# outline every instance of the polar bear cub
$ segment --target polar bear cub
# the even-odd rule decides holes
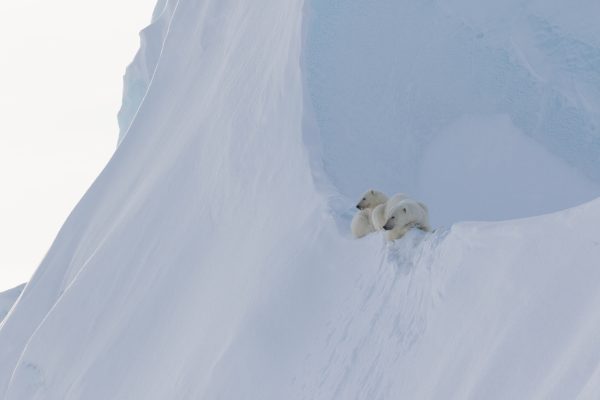
[[[383,229],[387,231],[387,239],[391,241],[401,238],[410,229],[414,227],[428,232],[432,230],[429,225],[429,220],[427,207],[423,204],[411,199],[405,199],[396,204],[391,211],[388,219],[383,227]]]

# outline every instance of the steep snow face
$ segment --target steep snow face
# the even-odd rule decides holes
[[[25,284],[16,287],[12,289],[0,293],[0,324],[6,316],[14,304],[24,288]]]
[[[63,227],[52,248],[0,332],[0,396],[9,399],[44,398],[128,399],[135,398],[195,398],[230,387],[228,371],[220,369],[235,346],[233,364],[249,352],[264,354],[279,342],[268,340],[267,331],[276,337],[305,339],[314,322],[278,325],[274,321],[288,310],[300,321],[320,315],[331,274],[321,263],[332,263],[334,253],[319,255],[324,245],[339,246],[335,240],[317,240],[329,231],[320,197],[315,192],[301,133],[303,102],[300,68],[302,2],[180,1],[176,2],[149,89],[114,157]],[[252,368],[247,386],[278,373],[278,367],[297,365],[299,353],[276,352],[263,368]],[[277,394],[278,386],[270,385],[263,390]],[[352,261],[352,251],[338,260]],[[264,312],[263,303],[277,307]],[[299,302],[307,294],[311,300]]]
[[[390,192],[408,192],[433,205],[432,223],[444,225],[464,219],[497,219],[520,217],[562,209],[600,196],[600,41],[600,26],[593,21],[600,11],[597,1],[583,0],[568,3],[531,0],[491,1],[460,0],[444,1],[408,1],[386,0],[374,2],[351,0],[342,2],[312,1],[305,53],[307,86],[321,138],[324,168],[339,192],[352,199],[371,186]],[[458,208],[443,207],[447,198],[463,205]],[[448,152],[438,151],[449,143],[453,144]]]
[[[488,172],[504,185],[533,191],[493,202],[494,213],[483,207],[491,196],[481,195],[472,216],[504,217],[580,200],[595,193],[595,186],[581,173],[587,169],[537,138],[518,115],[527,120],[537,94],[564,96],[557,88],[528,92],[527,81],[492,38],[502,37],[500,27],[481,36],[460,19],[488,20],[486,8],[457,17],[434,2],[414,2],[340,3],[264,0],[159,1],[156,17],[127,76],[121,141],[115,155],[64,225],[50,251],[0,329],[0,399],[104,399],[499,398],[597,398],[600,385],[600,345],[598,341],[600,201],[558,213],[519,221],[460,224],[428,234],[412,232],[394,245],[385,245],[377,234],[358,241],[349,239],[348,225],[337,226],[349,206],[346,197],[365,184],[442,198],[457,193],[446,208],[436,202],[436,219],[451,221],[467,194],[452,188],[469,188],[462,180],[448,182],[439,169],[483,185],[496,196],[499,192],[483,178]],[[560,139],[567,141],[558,121],[579,130],[578,118],[568,118],[560,106],[554,114],[538,113],[539,123],[557,127]],[[528,187],[541,179],[534,168],[542,168],[556,178],[556,191]],[[594,24],[571,31],[592,44]],[[468,3],[450,1],[446,6],[465,11]],[[473,67],[467,74],[463,54],[472,54]],[[425,192],[430,181],[447,192]],[[461,158],[460,162],[447,165],[444,157]],[[566,15],[557,18],[566,26],[573,21]],[[419,24],[439,28],[424,33]],[[491,145],[498,155],[480,151]],[[497,6],[497,16],[510,10]],[[584,151],[581,160],[594,161]],[[428,34],[426,43],[416,33]]]
[[[118,114],[118,121],[120,130],[118,141],[120,143],[127,132],[141,104],[150,84],[157,66],[168,31],[176,4],[176,0],[158,0],[153,13],[151,24],[146,28],[140,32],[140,48],[133,61],[127,68],[123,81],[124,84],[122,104]]]

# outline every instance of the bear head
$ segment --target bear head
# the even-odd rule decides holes
[[[391,230],[395,227],[401,224],[404,225],[406,218],[408,212],[406,207],[402,205],[395,207],[392,211],[387,221],[383,227],[384,230]]]
[[[385,203],[388,199],[384,193],[371,189],[364,194],[361,199],[356,206],[359,210],[368,209],[372,209],[381,204]]]

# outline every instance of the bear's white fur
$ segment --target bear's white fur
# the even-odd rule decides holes
[[[385,214],[386,204],[385,203],[381,204],[380,204],[374,208],[371,214],[372,222],[373,225],[375,230],[381,230],[383,226],[387,221],[385,217],[386,212]]]
[[[357,212],[352,220],[351,227],[352,232],[355,238],[360,238],[365,236],[368,234],[381,229],[382,224],[380,223],[377,228],[374,226],[373,215],[373,210],[381,206],[385,207],[388,197],[382,192],[371,189],[364,193],[361,199],[356,206],[360,211]]]
[[[401,201],[409,198],[409,196],[403,193],[400,193],[395,195],[390,198],[384,203],[377,206],[373,209],[372,215],[372,219],[373,225],[376,230],[381,230],[387,221],[394,206]]]
[[[375,231],[374,227],[371,220],[371,209],[364,209],[357,212],[352,219],[351,228],[352,233],[355,238],[361,238]]]
[[[427,208],[424,204],[411,199],[406,199],[399,202],[392,208],[387,221],[383,227],[383,229],[387,231],[387,239],[391,241],[401,238],[410,229],[414,227],[426,231],[430,231],[428,212]]]
[[[408,195],[401,193],[396,194],[389,199],[385,193],[371,189],[366,192],[356,206],[360,211],[354,217],[352,221],[351,227],[353,235],[357,238],[365,237],[368,234],[382,229],[389,219],[393,210],[398,203],[410,199]],[[422,203],[416,202],[423,210],[426,216],[428,215],[427,207]]]
[[[364,194],[361,199],[358,203],[356,207],[360,210],[368,209],[372,210],[379,205],[387,202],[388,198],[386,194],[382,192],[371,189]]]

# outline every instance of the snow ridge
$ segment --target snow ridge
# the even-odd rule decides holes
[[[0,325],[20,295],[22,291],[26,284],[22,284],[12,289],[0,293]]]
[[[144,98],[160,59],[162,51],[177,4],[176,0],[158,0],[153,13],[151,24],[140,32],[140,47],[132,62],[127,68],[124,78],[122,106],[118,114],[118,121],[120,130],[118,144],[122,141],[128,130]]]

